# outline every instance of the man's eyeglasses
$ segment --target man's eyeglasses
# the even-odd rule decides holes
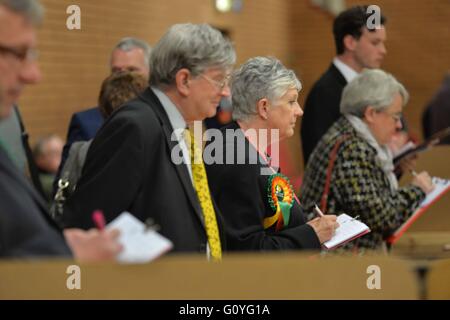
[[[208,81],[215,86],[221,91],[228,85],[230,80],[230,76],[225,77],[225,79],[221,81],[219,81],[212,79],[209,77],[203,74],[200,74],[200,76]]]
[[[11,55],[21,62],[30,61],[36,60],[38,56],[38,51],[35,49],[30,48],[26,49],[19,49],[6,46],[0,45],[0,54],[9,54]]]

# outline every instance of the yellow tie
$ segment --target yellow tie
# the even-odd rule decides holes
[[[215,212],[212,203],[206,172],[203,162],[201,149],[197,146],[192,130],[185,130],[190,133],[185,136],[189,147],[190,144],[190,150],[191,166],[194,185],[202,210],[204,218],[204,222],[206,230],[209,245],[211,253],[211,257],[215,260],[220,260],[222,255],[221,249],[221,245],[217,222]]]

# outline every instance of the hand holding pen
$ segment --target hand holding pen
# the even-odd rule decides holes
[[[337,222],[337,217],[334,215],[325,215],[316,205],[314,210],[318,216],[314,219],[307,223],[313,228],[321,244],[331,239],[339,225]]]

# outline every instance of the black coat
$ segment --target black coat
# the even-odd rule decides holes
[[[48,214],[45,202],[41,197],[34,189],[25,177],[12,162],[4,150],[0,146],[0,257],[22,257],[45,256],[70,256],[70,251],[60,231]]]
[[[179,142],[171,140],[172,129],[169,119],[156,95],[149,88],[137,98],[128,102],[109,117],[95,137],[89,149],[78,186],[66,203],[62,220],[65,227],[78,227],[86,229],[94,226],[91,217],[92,212],[97,209],[103,210],[107,222],[112,220],[124,211],[128,211],[143,222],[150,218],[160,227],[159,232],[174,243],[174,251],[205,252],[207,239],[200,205],[185,164],[175,165],[171,159],[171,151]],[[218,215],[219,232],[220,230],[220,215]]]
[[[301,133],[301,138],[304,162],[306,168],[307,162],[314,149],[322,137],[336,120],[340,119],[340,104],[342,92],[347,83],[347,81],[338,69],[332,63],[329,68],[313,86],[307,97],[304,108],[304,114],[302,118]]]
[[[275,215],[274,210],[270,207],[268,199],[268,175],[261,175],[261,169],[269,169],[260,157],[254,164],[250,164],[250,159],[255,159],[252,155],[256,155],[256,151],[245,138],[245,150],[239,146],[235,139],[227,139],[226,129],[243,133],[235,122],[221,129],[223,136],[223,153],[216,149],[214,158],[223,160],[223,164],[207,164],[206,166],[210,188],[224,220],[227,234],[227,249],[232,250],[278,250],[301,249],[320,249],[320,243],[312,227],[306,224],[305,215],[296,200],[291,210],[291,217],[288,226],[278,231],[273,227],[264,230],[263,219]],[[226,164],[227,153],[233,150],[235,160],[244,154],[245,164]],[[214,139],[205,149],[205,156],[209,148],[213,148]]]

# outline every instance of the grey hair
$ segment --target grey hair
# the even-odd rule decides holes
[[[234,65],[236,58],[235,50],[229,40],[225,39],[221,33],[207,24],[192,24],[189,23],[172,25],[155,46],[150,59],[150,67],[151,71],[150,80],[150,84],[156,87],[174,85],[176,74],[180,69],[185,68],[189,70],[193,76],[197,76],[210,67],[216,67],[225,69],[230,68]]]
[[[44,10],[42,6],[38,0],[0,0],[0,6],[4,6],[9,10],[21,15],[24,17],[34,25],[37,26],[41,24],[43,19],[44,14]]]
[[[279,60],[273,57],[254,57],[245,62],[239,69],[234,72],[231,81],[231,90],[233,110],[232,116],[234,120],[244,120],[257,113],[256,106],[258,101],[263,98],[269,99],[269,101],[274,102],[283,96],[289,89],[294,88],[300,91],[302,86],[294,71],[286,68]]]
[[[388,73],[387,73],[380,69],[365,69],[344,88],[341,100],[340,107],[341,114],[349,114],[354,115],[360,118],[364,118],[364,112],[369,105],[379,112],[387,108],[391,105],[396,94],[399,93],[403,99],[403,106],[405,106],[409,99],[409,94],[403,85],[397,81],[395,77]]]
[[[148,67],[150,63],[150,58],[152,50],[150,45],[146,42],[140,39],[135,38],[131,37],[126,37],[124,38],[123,38],[117,43],[113,49],[113,51],[117,49],[128,52],[129,51],[138,48],[138,49],[142,49],[144,53],[144,57],[145,65]]]

